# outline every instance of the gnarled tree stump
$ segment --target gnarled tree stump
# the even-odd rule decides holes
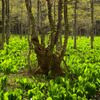
[[[61,68],[60,67],[61,62],[58,56],[57,58],[57,55],[52,53],[51,52],[49,49],[50,48],[43,48],[35,47],[35,53],[37,54],[38,64],[38,69],[35,70],[34,74],[41,74],[39,73],[44,74],[48,74],[49,71],[51,71],[52,75],[56,76],[57,74],[57,76],[62,74],[63,73]]]

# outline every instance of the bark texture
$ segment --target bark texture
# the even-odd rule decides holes
[[[6,0],[6,43],[9,44],[10,32],[10,15],[9,4],[9,0]]]
[[[37,32],[39,35],[39,29],[40,17],[39,19],[40,15],[40,0],[37,0]]]
[[[54,54],[53,52],[54,44],[55,46],[58,39],[59,33],[61,28],[62,12],[62,6],[63,0],[59,0],[58,5],[58,19],[57,30],[55,35],[53,34],[55,29],[55,27],[53,26],[55,26],[52,16],[51,9],[52,5],[50,1],[51,0],[47,0],[48,8],[48,15],[49,21],[51,28],[52,33],[51,34],[51,43],[52,44],[48,45],[49,46],[45,48],[42,44],[39,43],[39,40],[37,36],[36,37],[35,24],[35,20],[33,15],[32,14],[31,8],[29,4],[29,1],[27,0],[25,0],[27,10],[32,26],[34,32],[32,33],[31,38],[32,36],[31,41],[31,43],[33,43],[35,47],[34,49],[37,56],[38,62],[38,69],[35,70],[34,75],[37,74],[41,73],[42,74],[48,74],[49,71],[51,71],[52,75],[56,76],[57,74],[57,76],[62,74],[63,73],[61,68],[60,67],[61,62],[63,58],[67,44],[68,34],[68,25],[67,27],[68,23],[67,10],[67,4],[65,4],[64,8],[65,24],[65,28],[66,32],[65,33],[65,37],[64,46],[63,46],[61,54],[56,54],[56,53]],[[67,0],[65,0],[66,3]]]
[[[76,22],[77,24],[76,16],[77,18],[76,14],[77,4],[77,0],[75,0],[75,6],[74,11],[75,15],[74,16],[74,49],[76,49],[76,39],[77,29],[77,25]]]
[[[91,31],[91,49],[93,49],[93,43],[94,37],[93,35],[94,29],[93,30],[94,26],[93,19],[94,21],[93,17],[94,19],[93,15],[94,11],[93,0],[91,0],[91,26],[92,24]]]
[[[68,11],[67,7],[68,9],[66,1],[67,3],[68,1],[68,0],[64,0],[64,15],[65,27],[65,33],[64,38],[65,38],[63,47],[62,48],[61,55],[59,57],[61,62],[63,60],[64,54],[65,54],[68,40],[68,37],[69,28],[68,21]]]
[[[4,0],[2,0],[2,44],[1,49],[3,49],[3,47],[5,40],[5,34],[4,29],[5,25],[4,27],[5,15],[5,6],[4,2],[5,4]]]
[[[41,69],[40,73],[47,74],[48,74],[48,73],[51,69],[52,74],[55,75],[59,75],[57,74],[61,75],[62,73],[62,71],[60,67],[60,62],[61,64],[59,57],[56,56],[58,55],[51,53],[50,52],[48,49],[40,48],[42,49],[36,48],[35,49],[35,53],[37,54],[38,64],[38,66],[41,68],[38,70],[36,70],[34,74],[39,73],[37,72]]]

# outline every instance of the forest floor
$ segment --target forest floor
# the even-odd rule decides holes
[[[82,96],[82,100],[86,100],[88,99],[83,99],[83,96],[88,96],[86,93],[88,91],[90,92],[89,96],[90,95],[95,91],[95,95],[90,97],[92,98],[89,100],[100,100],[100,37],[95,37],[94,43],[94,47],[93,51],[90,47],[90,38],[82,37],[77,40],[77,50],[73,49],[73,45],[74,41],[70,38],[69,39],[68,47],[67,47],[64,59],[65,60],[67,65],[70,67],[71,71],[71,72],[66,71],[66,76],[65,78],[61,77],[57,79],[55,80],[57,81],[56,83],[54,78],[46,76],[47,75],[41,75],[33,76],[33,74],[29,73],[28,70],[27,53],[28,55],[28,44],[27,39],[19,39],[19,37],[13,38],[13,37],[10,39],[10,43],[8,47],[5,43],[4,48],[4,50],[1,50],[0,53],[0,78],[2,78],[5,76],[9,77],[6,79],[8,80],[6,85],[4,88],[5,92],[4,93],[5,95],[7,91],[15,91],[16,88],[22,90],[23,92],[23,88],[21,84],[19,83],[27,82],[23,85],[30,84],[32,81],[31,86],[34,82],[36,85],[37,88],[40,83],[49,83],[48,87],[45,89],[52,89],[47,93],[51,93],[52,98],[54,98],[55,95],[58,95],[60,97],[58,92],[57,94],[57,90],[63,94],[60,89],[64,89],[62,90],[65,91],[65,94],[70,92],[70,93],[73,98],[76,93],[77,96]],[[37,66],[37,61],[36,54],[32,50],[30,57],[30,63],[31,67],[33,66],[33,70],[34,72]],[[67,84],[68,81],[69,83],[70,82],[68,91],[65,90],[64,85]],[[61,67],[66,69],[65,66],[65,65],[62,61],[61,66]],[[72,79],[68,76],[71,76],[72,75],[76,76]],[[84,90],[86,89],[86,85],[87,85],[89,90]],[[27,92],[32,90],[28,88]],[[59,87],[59,80],[61,80],[60,85]],[[26,82],[26,80],[27,79],[30,81]],[[38,93],[39,92],[38,88],[37,89]],[[52,84],[50,83],[52,80]],[[66,83],[66,78],[67,80],[67,82]],[[94,90],[93,92],[90,91]],[[45,91],[44,96],[46,93]],[[37,94],[36,92],[35,95]],[[28,98],[28,93],[27,96]],[[73,100],[75,99],[70,99]]]
[[[32,74],[28,72],[28,68],[23,68],[25,69],[20,69],[17,73],[11,74],[9,74],[7,75],[9,80],[8,81],[5,88],[3,89],[6,91],[14,90],[15,88],[19,88],[20,90],[20,87],[18,83],[17,81],[16,83],[17,78],[19,80],[21,78],[26,78],[30,80],[32,82],[38,83],[39,82],[45,83],[49,82],[52,78],[48,79],[44,79],[43,75],[37,75],[36,77],[37,81],[33,80],[32,76],[33,78],[33,75]],[[97,92],[95,96],[97,98],[95,99],[91,99],[94,100],[100,100],[100,92]],[[4,75],[4,73],[0,73],[0,77],[3,77]],[[29,99],[27,97],[24,98]]]
[[[3,89],[7,91],[17,88],[20,88],[19,84],[17,84],[19,83],[15,81],[21,79],[19,78],[24,78],[28,79],[32,82],[35,82],[36,84],[36,82],[33,78],[33,77],[32,73],[30,73],[28,72],[28,68],[23,68],[25,69],[21,69],[16,73],[14,73],[6,74],[8,78],[8,81],[5,88]],[[46,79],[43,77],[44,76],[40,74],[40,75],[33,76],[36,77],[37,82],[40,82],[46,83],[50,81],[50,79]],[[0,77],[3,77],[5,74],[4,73],[0,73]]]

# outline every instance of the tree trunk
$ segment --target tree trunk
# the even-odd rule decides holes
[[[45,42],[44,44],[45,40],[44,25],[43,22],[44,18],[43,7],[44,5],[41,0],[40,5],[40,20],[41,18],[40,23],[40,29],[39,29],[41,33],[41,43],[44,48],[45,48]],[[42,4],[43,4],[43,5],[42,6]]]
[[[91,26],[92,24],[91,31],[91,49],[93,49],[93,45],[94,35],[93,37],[94,29],[94,24],[93,19],[94,21],[93,16],[94,12],[93,1],[93,0],[91,0]]]
[[[56,51],[59,51],[57,52],[61,51],[62,45],[62,30],[60,30],[60,34],[59,34],[57,43],[56,44]]]
[[[89,38],[89,28],[87,26],[87,38]]]
[[[31,21],[29,17],[28,18],[28,39],[29,47],[28,60],[28,67],[30,74],[32,71],[30,63],[30,57],[32,48],[32,44],[30,40],[30,32],[31,34],[33,30],[32,29],[31,25]],[[31,0],[29,0],[29,1],[28,5],[29,3],[28,10],[31,9],[32,9],[32,7]],[[30,7],[30,8],[29,9],[29,7]]]
[[[77,0],[75,0],[75,4],[74,13],[75,13],[74,18],[74,49],[76,49],[76,39],[77,29],[76,24],[77,26],[76,22],[77,22],[76,18],[76,14],[77,4]]]
[[[54,19],[54,33],[55,31],[56,19],[56,5],[57,7],[56,2],[55,0],[53,2],[53,8],[54,12],[53,15],[54,13],[53,17],[54,15],[53,21]]]
[[[6,19],[7,17],[6,22],[6,40],[7,46],[9,44],[10,32],[10,25],[9,12],[9,0],[6,0]]]
[[[21,6],[21,18],[20,23],[21,21],[20,26],[20,37],[22,40],[23,32],[23,27],[22,20],[23,12],[23,8]]]
[[[56,44],[56,50],[57,52],[60,52],[62,47],[62,24],[61,24],[61,27],[59,31],[58,39]],[[55,11],[56,9],[55,9],[55,1],[54,1],[54,14],[55,14]],[[54,23],[55,23],[55,15],[54,15]],[[61,21],[62,21],[62,16],[61,16]],[[62,10],[61,10],[62,11]],[[61,13],[62,13],[62,12]]]
[[[30,59],[31,51],[31,43],[29,37],[30,39],[30,19],[28,17],[28,40],[29,46],[28,59],[28,69],[30,73],[32,71],[30,63]]]
[[[35,53],[37,54],[38,64],[38,65],[40,68],[33,73],[35,74],[39,73],[48,74],[49,70],[50,71],[53,73],[51,74],[55,76],[59,74],[60,76],[62,73],[62,71],[60,67],[61,62],[59,57],[57,57],[57,55],[50,52],[48,48],[43,49],[45,48],[38,49],[40,48],[35,48]]]
[[[73,41],[74,29],[74,24],[72,19],[72,32],[71,37]]]
[[[2,44],[1,49],[3,49],[3,47],[5,40],[5,33],[4,29],[5,25],[4,27],[5,15],[5,8],[4,4],[5,6],[4,2],[5,4],[4,0],[2,0]]]
[[[40,17],[39,19],[40,13],[40,0],[37,0],[37,32],[39,35],[39,29]]]
[[[28,37],[26,36],[27,34],[26,28],[25,30],[25,39]]]
[[[62,74],[62,69],[60,67],[61,62],[63,59],[65,51],[67,45],[68,33],[68,24],[67,9],[67,4],[64,5],[64,11],[65,27],[65,38],[64,43],[61,54],[57,55],[56,52],[54,55],[53,50],[53,49],[58,39],[59,34],[61,26],[61,22],[62,10],[62,6],[63,0],[59,0],[58,7],[58,18],[57,31],[55,36],[52,40],[50,45],[47,46],[49,47],[43,48],[45,47],[41,44],[39,44],[39,40],[37,36],[35,35],[36,33],[35,29],[33,33],[34,33],[34,34],[31,39],[31,43],[33,43],[35,47],[34,49],[37,56],[38,62],[38,68],[39,69],[35,70],[34,74],[40,74],[38,73],[48,74],[48,73],[50,70],[52,74],[56,76],[57,74],[57,76]],[[48,14],[49,22],[51,26],[51,30],[53,33],[55,29],[54,28],[54,22],[52,16],[51,9],[51,5],[50,0],[47,0],[48,8]],[[35,28],[35,20],[33,14],[32,16],[31,7],[29,5],[29,1],[27,0],[25,0],[26,5],[28,14],[32,25],[32,28],[36,29]],[[68,1],[66,0],[63,2],[65,3]],[[51,38],[52,36],[54,34],[51,34]],[[28,8],[29,6],[29,10]]]
[[[64,55],[66,51],[67,44],[68,40],[68,34],[69,30],[68,19],[68,11],[67,7],[68,9],[66,1],[67,3],[68,1],[68,0],[64,0],[64,5],[65,3],[64,8],[64,15],[65,27],[65,34],[64,38],[65,38],[63,47],[62,48],[61,55],[59,57],[61,62],[63,59]]]

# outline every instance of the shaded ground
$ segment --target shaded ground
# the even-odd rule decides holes
[[[8,76],[8,80],[7,85],[5,88],[6,91],[11,90],[16,88],[20,88],[19,84],[16,82],[16,79],[25,78],[30,79],[30,81],[35,82],[35,80],[33,80],[32,75],[31,73],[28,73],[28,69],[26,68],[22,69],[20,69],[18,73],[6,75]],[[38,82],[42,82],[46,83],[51,79],[46,79],[46,81],[43,77],[43,75],[38,75],[37,74],[36,79],[38,79]],[[94,96],[96,97],[90,100],[100,100],[100,92],[99,92]],[[3,73],[1,73],[0,76],[1,77],[5,74]]]
[[[5,89],[6,91],[17,88],[20,88],[18,82],[17,84],[16,79],[24,78],[31,79],[29,80],[33,82],[34,81],[35,83],[35,80],[33,80],[32,75],[33,77],[32,73],[29,73],[27,68],[23,69],[20,69],[18,73],[13,74],[9,74],[7,75],[8,77],[7,87],[6,85]],[[38,82],[45,82],[45,83],[49,81],[50,79],[45,80],[42,75],[37,75],[36,78],[37,76],[36,80],[37,78]],[[2,73],[1,72],[0,77],[4,76],[4,73]]]

